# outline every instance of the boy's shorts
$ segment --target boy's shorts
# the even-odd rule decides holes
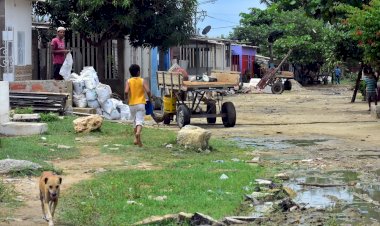
[[[131,105],[129,106],[131,115],[131,120],[133,120],[133,125],[134,129],[137,125],[143,126],[144,122],[145,110],[145,104],[138,104],[136,105]]]

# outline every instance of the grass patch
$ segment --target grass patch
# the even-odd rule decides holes
[[[15,200],[16,194],[13,187],[5,184],[1,181],[0,182],[0,218],[4,218],[11,215],[12,209],[20,205],[20,202],[19,202]]]
[[[62,198],[62,206],[66,207],[60,211],[61,221],[75,225],[129,225],[153,215],[162,215],[172,213],[186,212],[191,213],[200,212],[219,219],[224,216],[237,214],[238,208],[243,199],[243,195],[247,192],[242,188],[248,185],[257,176],[263,173],[263,168],[251,166],[242,162],[234,162],[216,163],[200,157],[192,160],[185,160],[170,164],[161,170],[135,170],[111,172],[105,173],[93,180],[82,183],[76,186]],[[160,196],[168,197],[163,201],[157,201],[153,199]],[[219,179],[223,173],[230,177],[226,180]],[[137,202],[137,204],[128,204],[127,200]]]
[[[20,172],[14,172],[14,175],[20,174],[21,175],[39,175],[41,171],[48,170],[58,171],[51,165],[45,162],[46,161],[59,158],[66,159],[74,158],[79,156],[79,152],[75,144],[75,135],[72,123],[74,118],[70,117],[65,117],[63,120],[48,122],[48,131],[46,134],[40,135],[16,137],[1,137],[0,155],[0,159],[11,158],[9,159],[26,160],[40,164],[43,168],[35,172],[27,170]],[[73,148],[63,150],[58,148],[58,145],[65,145]],[[42,139],[43,137],[47,139]]]
[[[15,108],[14,110],[14,114],[30,114],[34,113],[33,108],[31,107],[27,107],[23,108]]]

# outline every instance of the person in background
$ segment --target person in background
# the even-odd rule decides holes
[[[337,65],[335,69],[335,74],[336,84],[340,84],[340,80],[341,74],[342,73],[340,67],[339,69],[339,65]]]
[[[70,51],[65,48],[64,38],[66,29],[63,27],[58,27],[57,30],[57,36],[51,40],[51,48],[53,63],[53,78],[56,80],[63,80],[63,78],[59,73],[62,66],[64,62],[66,54]]]
[[[143,146],[141,138],[142,127],[144,123],[145,109],[146,100],[145,96],[145,92],[150,99],[152,98],[150,90],[147,81],[140,77],[140,66],[136,64],[132,64],[129,69],[130,75],[131,73],[131,78],[127,80],[125,87],[125,93],[128,100],[128,104],[130,108],[131,118],[133,120],[134,134],[135,135],[134,144],[139,146],[139,148]]]
[[[364,72],[365,76],[364,79],[366,86],[366,95],[369,107],[369,112],[371,109],[371,102],[374,101],[376,106],[377,104],[377,80],[372,70],[370,69],[365,69]]]

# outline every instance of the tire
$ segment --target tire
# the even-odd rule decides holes
[[[286,80],[283,85],[284,85],[284,90],[291,90],[292,89],[292,85],[291,81],[287,80]]]
[[[214,103],[207,103],[207,114],[216,114],[216,104]],[[216,122],[216,117],[208,117],[207,119],[207,123],[210,124],[215,124]]]
[[[222,117],[223,125],[226,127],[234,127],[236,123],[236,111],[234,106],[232,102],[226,102],[222,104],[221,114],[226,114],[226,116]]]
[[[274,83],[271,88],[272,93],[275,94],[281,94],[284,90],[284,86],[281,81],[277,81],[279,82]]]
[[[176,114],[177,125],[181,128],[185,126],[186,125],[190,124],[190,112],[187,106],[186,106],[182,104],[178,106]]]

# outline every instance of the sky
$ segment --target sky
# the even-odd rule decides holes
[[[233,30],[232,28],[239,25],[240,16],[239,15],[241,12],[248,13],[250,8],[256,8],[265,9],[266,6],[264,4],[260,4],[260,0],[217,0],[213,3],[208,3],[213,0],[198,0],[199,4],[198,8],[198,12],[205,10],[207,15],[202,22],[200,20],[197,24],[197,28],[200,34],[205,27],[209,25],[211,26],[211,29],[206,36],[215,38],[224,35],[226,38]]]

